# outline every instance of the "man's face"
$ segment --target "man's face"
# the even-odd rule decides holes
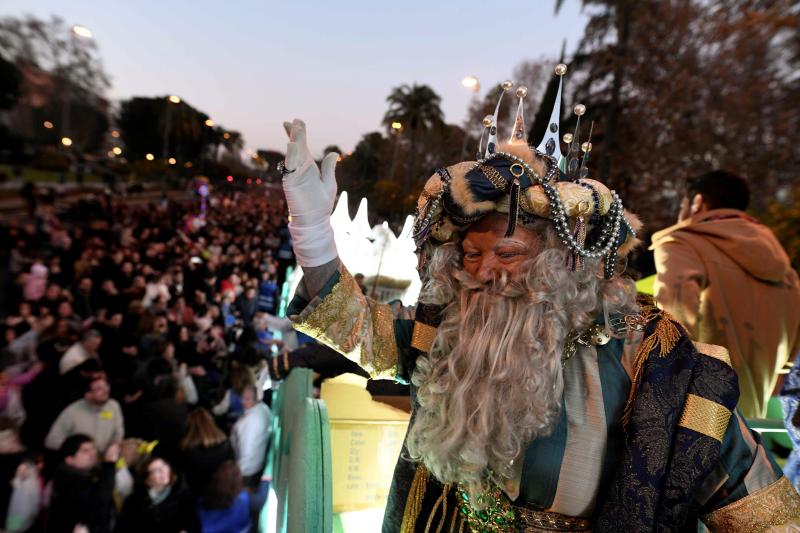
[[[98,464],[98,450],[92,442],[84,442],[79,448],[73,456],[69,456],[65,458],[65,463],[73,468],[81,470],[89,470]]]
[[[88,402],[98,406],[105,404],[108,400],[110,391],[108,383],[105,379],[97,379],[91,383],[90,389],[85,393],[84,397]]]
[[[574,316],[586,317],[596,306],[597,301],[569,298],[580,291],[596,291],[596,272],[592,267],[571,274],[565,266],[567,254],[561,247],[548,247],[555,238],[555,231],[544,222],[531,227],[518,227],[512,237],[506,238],[507,218],[500,213],[470,227],[463,241],[462,265],[454,264],[459,252],[450,246],[435,250],[430,264],[441,265],[442,271],[430,276],[428,290],[423,292],[424,303],[446,305],[434,344],[427,358],[420,359],[412,378],[418,385],[419,408],[407,438],[407,448],[413,460],[422,460],[430,472],[443,481],[481,485],[487,465],[499,476],[512,479],[521,466],[519,454],[533,439],[550,432],[560,411],[563,377],[561,360],[564,343],[571,331],[575,330]],[[566,271],[563,275],[548,275],[558,269]]]
[[[464,270],[481,281],[485,282],[495,278],[504,272],[512,276],[523,262],[536,256],[542,250],[542,243],[535,232],[518,224],[513,235],[509,237],[504,237],[507,226],[507,216],[502,214],[492,214],[472,225],[467,231],[462,244]]]
[[[123,316],[122,313],[113,313],[108,321],[108,323],[111,327],[118,328],[122,325],[123,320]]]

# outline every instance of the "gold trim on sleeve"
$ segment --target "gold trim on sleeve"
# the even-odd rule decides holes
[[[297,317],[293,317],[294,328],[312,337],[343,354],[366,370],[373,377],[393,378],[398,358],[398,350],[393,325],[393,315],[390,307],[365,297],[351,275],[344,266],[340,265],[340,278],[329,294],[322,299],[316,298]]]
[[[753,493],[712,512],[701,518],[708,528],[714,531],[729,533],[760,533],[766,531],[775,526],[800,524],[800,496],[786,477],[781,477],[779,480]]]
[[[396,366],[398,359],[398,351],[394,331],[394,316],[390,307],[383,304],[378,304],[370,299],[367,299],[371,308],[373,317],[373,359],[372,363],[374,375],[380,375],[392,369]]]
[[[415,321],[412,336],[411,345],[412,347],[425,353],[429,353],[430,351],[436,335],[436,328],[418,321]]]
[[[722,361],[729,366],[731,366],[730,354],[726,348],[721,346],[693,341],[693,343],[698,352],[702,354]]]
[[[652,333],[642,340],[638,348],[633,362],[631,386],[626,404],[623,413],[622,419],[623,427],[627,428],[633,413],[633,404],[640,384],[644,376],[644,367],[651,353],[658,349],[658,356],[665,357],[672,351],[682,336],[681,330],[670,314],[657,308],[651,297],[636,298],[641,310],[637,316],[626,318],[626,324],[630,322],[630,327],[643,330],[650,322],[657,321]]]
[[[732,413],[727,408],[720,404],[693,394],[688,394],[684,406],[680,421],[679,426],[690,429],[717,440],[721,442],[724,436]]]

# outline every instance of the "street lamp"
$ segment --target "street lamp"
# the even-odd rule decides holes
[[[480,87],[478,77],[470,75],[462,79],[461,85],[465,87],[471,89],[475,93],[479,92]]]
[[[61,142],[65,147],[67,147],[71,146],[73,142],[71,138],[69,137],[62,137]]]
[[[205,120],[205,125],[208,127],[212,127],[214,126],[214,122],[211,118]]]
[[[172,157],[171,156],[168,160],[168,163],[171,165],[175,165],[176,163],[176,159]]]
[[[153,161],[154,159],[154,155],[151,153],[147,153],[145,157],[145,159],[149,161]]]
[[[112,150],[112,152],[116,155],[121,155],[122,153],[122,149],[119,147],[114,147]]]
[[[392,162],[390,167],[389,178],[391,181],[394,177],[398,155],[398,151],[400,143],[400,137],[403,125],[398,121],[393,121],[390,126],[393,137],[394,147],[393,151]]]
[[[49,129],[53,129],[54,125],[51,121],[44,121],[43,124],[44,128]]]
[[[78,25],[72,25],[71,31],[76,35],[85,38],[92,38],[92,33],[89,29],[84,26]]]
[[[71,75],[73,68],[69,64],[63,66],[64,77],[66,84],[64,91],[64,101],[62,106],[61,131],[62,135],[68,135],[70,132],[70,112],[73,89],[72,88],[73,83]],[[70,37],[74,39],[81,38],[88,39],[92,39],[92,33],[87,27],[79,25],[73,25],[70,29]],[[76,41],[71,41],[71,45],[73,49],[77,49]],[[62,65],[58,65],[59,69]]]
[[[181,98],[176,95],[171,95],[167,97],[165,123],[162,150],[162,157],[168,153],[169,144],[169,140],[168,138],[171,125],[171,108],[170,104],[181,104]]]

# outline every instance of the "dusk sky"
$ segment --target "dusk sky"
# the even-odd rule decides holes
[[[60,16],[70,25],[81,24],[91,29],[113,84],[108,96],[115,101],[135,95],[149,96],[175,94],[211,116],[220,125],[243,132],[248,148],[286,149],[281,122],[298,116],[308,122],[311,151],[318,156],[326,145],[336,144],[346,151],[352,149],[364,133],[381,129],[381,120],[387,108],[386,99],[392,88],[404,83],[429,84],[441,97],[446,121],[462,124],[471,95],[459,82],[467,75],[476,75],[485,88],[510,77],[514,66],[523,60],[558,55],[564,38],[569,52],[575,49],[585,22],[578,0],[567,0],[558,16],[554,16],[554,0],[505,3],[470,0],[384,2],[376,0],[308,1],[276,1],[138,0],[125,2],[86,0],[3,0],[1,16],[31,14],[41,17]]]

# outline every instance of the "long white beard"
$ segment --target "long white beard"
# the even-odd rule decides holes
[[[523,266],[523,273],[511,280],[501,279],[487,285],[479,283],[464,271],[455,271],[458,294],[446,309],[430,355],[419,359],[412,380],[418,388],[418,405],[407,443],[411,459],[423,462],[430,472],[443,483],[456,482],[475,496],[486,489],[487,473],[491,472],[496,483],[515,478],[515,470],[521,467],[521,456],[530,442],[537,437],[549,434],[559,414],[563,384],[561,359],[564,343],[573,327],[568,315],[557,307],[558,293],[564,287],[546,287],[549,276],[538,271],[551,266],[549,261],[541,260]]]

